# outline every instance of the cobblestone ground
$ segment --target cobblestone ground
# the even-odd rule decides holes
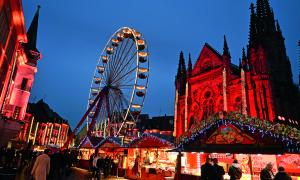
[[[93,180],[93,179],[90,172],[87,170],[73,167],[72,169],[71,167],[70,173],[68,176],[64,176],[57,178],[54,179],[57,180]],[[24,171],[18,171],[14,169],[1,169],[0,167],[0,180],[25,180],[29,178],[26,178]],[[125,180],[124,178],[118,177],[108,177],[110,178],[105,178],[105,180]],[[103,180],[104,180],[104,178],[100,179]]]
[[[67,180],[92,180],[92,178],[91,174],[88,170],[77,168],[73,168],[70,170],[72,170],[71,174],[65,179]],[[106,178],[105,179],[106,180],[127,180],[124,178],[120,177],[116,178],[118,177],[108,177],[110,178]],[[105,178],[101,178],[103,179],[104,180],[104,179]]]

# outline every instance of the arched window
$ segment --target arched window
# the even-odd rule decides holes
[[[212,93],[210,91],[206,91],[208,92],[205,92],[204,96],[203,107],[203,114],[202,119],[206,119],[211,115],[213,114],[214,110],[214,105],[212,97]]]

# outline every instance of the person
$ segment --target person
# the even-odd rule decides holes
[[[225,172],[223,167],[219,165],[218,164],[218,160],[219,159],[215,158],[213,160],[213,166],[217,176],[216,179],[217,180],[222,180],[224,179],[223,175],[225,175]]]
[[[98,179],[99,180],[101,180],[102,172],[104,168],[104,163],[105,165],[104,160],[104,158],[103,157],[99,157],[97,160],[96,165],[97,171],[96,175]]]
[[[284,167],[280,166],[278,167],[278,171],[276,175],[275,176],[274,180],[292,180],[292,179],[285,171]]]
[[[267,163],[265,168],[261,170],[263,171],[260,172],[260,179],[263,180],[272,180],[274,179],[274,175],[272,171],[273,166],[271,162]]]
[[[100,158],[98,151],[97,150],[97,155],[96,153],[93,159],[92,167],[93,167],[92,177],[95,178],[101,178],[101,172],[99,176],[100,169],[99,171],[100,168],[98,162]]]
[[[52,154],[50,158],[50,168],[49,179],[58,180],[56,179],[61,179],[62,176],[61,171],[62,165],[61,167],[62,163],[62,157],[60,152],[55,152],[57,153]]]
[[[99,151],[97,147],[95,150],[95,154],[94,152],[90,157],[89,162],[89,166],[91,173],[92,171],[92,176],[95,177],[97,169],[96,170],[96,166],[92,165],[96,163],[93,163],[94,159],[98,154]]]
[[[201,180],[211,180],[216,179],[216,173],[214,169],[214,168],[211,163],[211,160],[208,156],[206,159],[205,165],[204,163],[201,167]]]
[[[45,149],[43,154],[37,157],[31,172],[31,174],[34,178],[36,180],[46,180],[46,178],[50,171],[50,158],[51,150],[49,149]]]
[[[242,171],[239,164],[238,165],[238,161],[235,159],[232,164],[229,168],[228,175],[230,176],[230,180],[239,180],[242,176]]]
[[[139,177],[140,173],[139,175],[139,165],[140,157],[138,154],[135,160],[134,165],[132,169],[133,174],[137,177]]]

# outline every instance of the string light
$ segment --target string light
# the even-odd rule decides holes
[[[231,124],[237,127],[242,130],[246,130],[252,134],[258,133],[261,138],[271,137],[274,141],[282,144],[284,149],[289,152],[299,152],[300,140],[300,132],[295,128],[288,126],[280,124],[274,124],[268,121],[261,120],[257,118],[253,118],[237,113],[229,113],[225,119],[220,119],[216,116],[211,117],[210,119],[205,122],[200,122],[202,123],[197,125],[199,126],[195,126],[188,131],[180,137],[180,142],[177,149],[184,150],[185,145],[189,144],[199,139],[208,133],[208,131],[211,131],[221,126],[222,125],[227,126]]]

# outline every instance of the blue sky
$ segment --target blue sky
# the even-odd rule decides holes
[[[150,54],[150,71],[149,86],[143,111],[151,116],[162,115],[174,115],[174,78],[176,74],[180,50],[184,51],[186,60],[190,52],[194,64],[205,42],[207,42],[220,52],[222,52],[223,40],[223,35],[226,34],[233,62],[237,64],[241,54],[241,49],[246,46],[248,40],[249,18],[249,4],[256,1],[244,0],[191,0],[187,1],[177,0],[133,0],[125,1],[121,0],[107,1],[91,0],[87,1],[71,0],[61,1],[57,0],[27,0],[23,2],[23,7],[26,25],[28,27],[33,17],[37,4],[41,5],[39,24],[37,45],[42,55],[42,59],[38,65],[38,70],[32,91],[31,101],[36,101],[42,98],[57,112],[63,117],[69,120],[70,124],[74,127],[86,110],[88,95],[91,81],[98,57],[109,38],[118,28],[125,26],[131,27],[141,32],[147,41]],[[279,20],[285,40],[287,51],[291,61],[295,82],[298,82],[297,56],[298,52],[297,43],[300,38],[300,15],[299,10],[300,0],[278,1],[270,0],[275,13],[275,18]]]

